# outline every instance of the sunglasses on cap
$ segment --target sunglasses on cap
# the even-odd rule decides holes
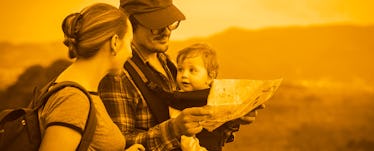
[[[162,33],[166,30],[166,28],[170,30],[170,31],[174,30],[179,26],[180,22],[181,21],[177,21],[163,28],[159,29],[151,29],[151,33],[155,35],[158,35]]]

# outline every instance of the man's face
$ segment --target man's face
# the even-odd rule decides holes
[[[166,52],[168,48],[170,35],[172,30],[177,28],[179,24],[179,20],[178,22],[174,23],[173,24],[163,28],[155,30],[152,30],[140,24],[137,24],[137,28],[134,32],[134,36],[133,41],[136,45],[142,47],[141,49],[147,50],[153,52]]]

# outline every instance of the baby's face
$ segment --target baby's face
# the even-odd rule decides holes
[[[201,56],[197,56],[193,57],[189,57],[185,58],[185,60],[181,62],[178,62],[177,82],[179,87],[184,91],[188,91],[199,90],[209,88],[209,84],[212,82],[212,78],[209,77],[202,58]]]

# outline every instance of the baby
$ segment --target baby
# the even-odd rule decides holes
[[[200,43],[196,43],[179,51],[177,57],[177,66],[178,70],[177,75],[177,83],[182,92],[191,91],[201,90],[210,88],[211,85],[214,79],[217,77],[218,63],[216,56],[216,52],[210,47],[206,44]],[[181,136],[181,147],[183,151],[203,151],[208,149],[200,146],[199,141],[196,137]],[[175,118],[180,112],[180,111],[169,106],[169,110],[171,118]],[[214,148],[223,148],[220,146],[214,146]]]

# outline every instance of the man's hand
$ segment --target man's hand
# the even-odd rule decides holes
[[[242,125],[246,125],[250,124],[254,122],[257,115],[257,110],[262,109],[266,108],[265,107],[265,106],[266,105],[262,104],[247,114],[242,117],[235,120],[235,122],[236,122]]]
[[[213,115],[212,114],[209,110],[208,110],[203,107],[194,107],[192,108],[188,108],[183,110],[176,118],[172,119],[173,127],[177,134],[177,136],[185,135],[188,136],[192,136],[200,132],[203,128],[199,123],[200,122],[206,120]]]

